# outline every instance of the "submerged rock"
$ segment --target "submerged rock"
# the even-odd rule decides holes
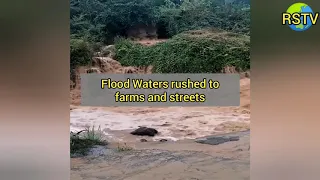
[[[158,141],[163,142],[169,141],[166,139],[161,139]]]
[[[219,136],[210,136],[203,138],[196,139],[195,142],[203,144],[216,145],[222,144],[226,142],[233,141],[237,141],[241,138],[238,136],[234,136],[223,135]]]

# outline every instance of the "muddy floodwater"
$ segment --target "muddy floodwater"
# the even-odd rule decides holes
[[[130,136],[128,132],[137,128],[140,126],[145,126],[157,129],[161,133],[151,139],[156,140],[166,138],[174,141],[186,139],[192,139],[217,133],[228,132],[233,131],[233,129],[221,127],[226,123],[232,124],[234,122],[234,128],[241,128],[241,126],[248,126],[250,118],[249,114],[243,114],[217,111],[211,108],[193,108],[179,107],[157,108],[142,108],[133,110],[129,108],[122,107],[114,108],[107,108],[79,107],[70,111],[70,127],[72,131],[79,131],[88,126],[93,126],[97,127],[99,126],[109,140],[116,141],[135,141],[141,138],[140,137]]]

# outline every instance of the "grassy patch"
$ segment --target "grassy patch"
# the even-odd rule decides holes
[[[118,144],[117,151],[120,152],[129,151],[133,150],[133,147],[128,146],[125,142],[122,146],[119,142]]]
[[[99,125],[98,130],[97,128],[96,130],[94,126],[91,128],[89,127],[84,130],[80,131],[76,133],[71,132],[70,137],[70,153],[73,154],[86,155],[90,149],[96,145],[107,145],[107,142],[103,140],[103,134]]]

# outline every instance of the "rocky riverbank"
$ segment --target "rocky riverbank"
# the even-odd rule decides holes
[[[250,157],[249,153],[250,141],[250,131],[246,131],[222,135],[217,135],[200,138],[202,140],[199,144],[199,139],[195,140],[188,140],[160,142],[140,142],[130,143],[125,145],[132,148],[125,149],[121,149],[117,143],[112,143],[105,147],[100,146],[92,149],[88,156],[80,158],[71,158],[71,180],[91,180],[95,179],[114,180],[138,180],[151,178],[154,180],[217,180],[249,180],[250,164]],[[226,141],[215,145],[211,145],[218,139],[220,143],[223,138]],[[230,141],[230,137],[239,137]]]

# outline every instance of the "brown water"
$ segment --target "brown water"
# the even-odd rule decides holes
[[[100,126],[106,136],[107,137],[115,141],[136,141],[142,138],[140,137],[132,136],[128,133],[134,129],[138,128],[140,126],[145,126],[155,128],[161,133],[151,139],[156,141],[163,138],[173,140],[173,141],[187,139],[192,139],[217,133],[234,131],[232,130],[221,127],[221,125],[227,123],[231,124],[234,123],[239,129],[239,126],[249,126],[250,116],[249,114],[242,114],[234,112],[228,112],[220,111],[214,108],[203,107],[205,108],[197,107],[198,108],[185,107],[147,108],[149,107],[141,108],[131,108],[121,107],[105,108],[83,107],[78,107],[70,111],[70,129],[73,131],[78,131],[83,129],[88,126],[93,126],[97,127]]]

